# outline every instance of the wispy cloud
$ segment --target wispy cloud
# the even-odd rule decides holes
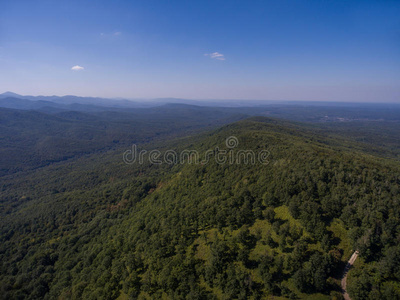
[[[203,55],[208,56],[213,59],[221,60],[225,60],[225,58],[224,54],[217,52],[213,52],[215,53],[205,54]]]
[[[122,35],[122,32],[118,31],[114,31],[116,32],[107,33],[103,33],[105,32],[100,33],[100,36],[105,38],[105,37],[120,36]]]
[[[70,69],[74,71],[79,71],[84,70],[84,67],[77,65],[74,66]]]

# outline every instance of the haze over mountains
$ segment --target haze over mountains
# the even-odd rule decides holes
[[[149,107],[158,106],[167,103],[172,103],[187,104],[207,106],[226,106],[230,107],[243,106],[252,106],[273,103],[273,101],[260,101],[238,100],[193,100],[173,98],[142,99],[135,99],[131,100],[123,99],[101,98],[95,97],[82,97],[70,95],[62,96],[24,96],[11,92],[6,92],[0,95],[0,99],[11,99],[10,102],[14,101],[16,106],[20,105],[23,109],[25,104],[27,108],[30,105],[36,105],[36,107],[42,107],[45,105],[52,105],[56,104],[61,106],[66,105],[72,105],[76,104],[108,107],[125,108]],[[14,99],[21,99],[39,102],[30,104],[27,102],[18,103],[18,101]]]
[[[392,104],[328,103],[289,102],[285,103],[254,101],[238,101],[226,107],[226,101],[214,101],[212,106],[207,106],[208,102],[177,99],[163,99],[135,102],[124,100],[69,96],[60,97],[56,96],[22,96],[9,92],[0,95],[0,125],[3,141],[0,158],[1,164],[0,174],[31,169],[96,151],[110,149],[118,145],[128,145],[133,143],[149,141],[175,135],[194,133],[253,116],[264,116],[318,124],[318,130],[324,130],[332,135],[344,135],[357,141],[370,144],[369,151],[397,157],[397,135],[400,130],[400,105]]]
[[[66,109],[87,109],[85,110],[96,109],[92,106],[100,107],[115,108],[138,108],[159,106],[168,103],[183,104],[203,106],[232,107],[249,107],[271,105],[291,105],[324,106],[339,106],[343,107],[374,106],[380,105],[386,107],[399,107],[400,103],[385,103],[384,101],[380,103],[341,102],[317,101],[285,101],[263,100],[245,100],[231,99],[201,100],[170,98],[142,99],[131,99],[88,97],[83,97],[71,95],[61,96],[37,96],[21,95],[11,92],[5,92],[0,95],[0,107],[23,109],[37,109],[47,107]]]

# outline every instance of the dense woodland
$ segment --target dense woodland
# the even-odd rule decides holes
[[[341,299],[340,278],[344,265],[355,249],[361,253],[348,277],[348,290],[352,299],[400,299],[400,177],[399,144],[394,137],[398,123],[376,125],[367,122],[346,127],[345,123],[304,124],[262,117],[256,117],[217,127],[244,117],[231,112],[219,117],[218,111],[205,122],[197,110],[192,115],[199,115],[198,122],[192,121],[186,108],[178,113],[183,117],[171,123],[173,116],[147,127],[144,120],[132,122],[120,117],[100,119],[98,114],[73,113],[61,115],[48,115],[40,112],[4,111],[0,124],[4,130],[0,141],[10,149],[20,149],[27,159],[29,168],[12,168],[12,162],[26,165],[8,151],[8,168],[2,164],[0,218],[0,299],[267,299],[275,296],[281,299]],[[269,150],[268,164],[218,164],[212,159],[206,164],[191,164],[184,160],[176,164],[125,164],[121,158],[129,143],[135,142],[145,149],[175,150],[194,149],[203,154],[210,149],[228,150],[224,140],[230,136],[238,137],[239,145],[233,150]],[[10,131],[18,129],[15,119],[27,113],[46,122],[43,126],[51,125],[54,135],[48,134],[47,139],[62,138],[67,151],[62,158],[39,160],[36,152],[26,155],[26,150]],[[32,123],[28,139],[35,148],[39,142],[55,150],[63,147],[46,143],[38,133],[44,130],[32,127]],[[89,133],[88,147],[83,149],[82,137],[76,133]],[[107,124],[109,130],[93,125],[94,131],[87,124]],[[92,115],[93,120],[81,122]]]

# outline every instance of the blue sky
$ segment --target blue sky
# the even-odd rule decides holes
[[[0,5],[0,92],[11,91],[23,94],[61,95],[70,94],[89,96],[137,98],[174,97],[198,99],[242,99],[400,102],[400,1],[327,1],[323,0],[273,1],[107,1],[1,0]]]

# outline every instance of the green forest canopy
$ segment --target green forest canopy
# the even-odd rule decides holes
[[[356,248],[361,254],[359,265],[352,272],[348,289],[352,299],[396,299],[400,297],[400,219],[399,203],[400,165],[398,160],[373,156],[359,145],[343,138],[326,136],[298,124],[263,118],[254,118],[228,125],[216,130],[186,138],[150,143],[146,147],[181,150],[196,149],[201,153],[214,148],[226,149],[225,139],[230,136],[238,137],[238,149],[269,150],[269,164],[218,164],[212,160],[207,164],[163,164],[125,165],[122,160],[123,149],[104,151],[6,177],[2,180],[0,268],[1,297],[5,299],[127,299],[131,298],[208,299],[261,299],[272,295],[293,299],[321,299],[340,298],[339,280],[344,263]]]

